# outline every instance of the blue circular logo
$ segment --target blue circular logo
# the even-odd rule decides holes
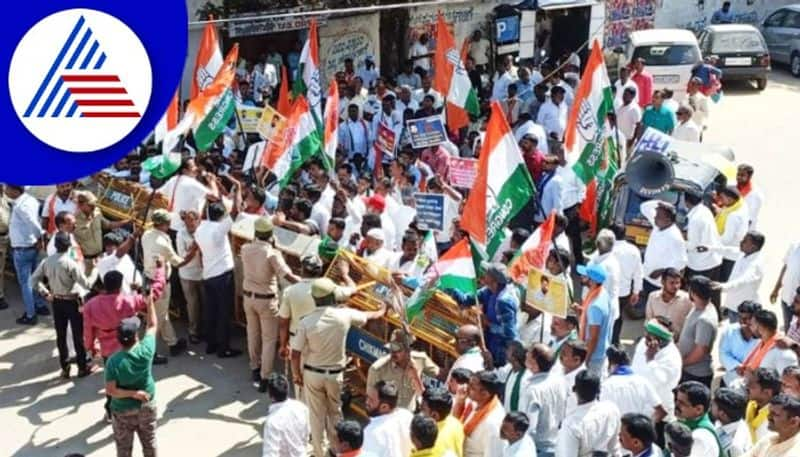
[[[50,184],[72,180],[88,175],[108,166],[130,152],[146,139],[163,114],[180,81],[187,50],[187,15],[185,2],[103,2],[97,1],[57,2],[58,9],[44,2],[29,5],[0,31],[6,47],[1,57],[7,76],[7,88],[0,103],[3,124],[9,135],[0,174],[0,181],[18,184]]]

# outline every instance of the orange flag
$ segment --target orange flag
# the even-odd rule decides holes
[[[281,69],[281,80],[276,110],[283,116],[288,117],[291,113],[291,105],[292,107],[288,85],[288,80],[286,66],[282,64]]]
[[[198,96],[202,90],[212,83],[220,68],[223,64],[223,60],[216,28],[213,24],[209,23],[205,26],[200,43],[193,73],[190,96],[194,98]]]
[[[509,274],[514,281],[521,284],[527,284],[527,277],[531,270],[535,268],[542,270],[544,267],[551,248],[553,235],[555,224],[555,210],[548,217],[543,224],[539,226],[521,246],[519,255],[512,260],[509,270]]]

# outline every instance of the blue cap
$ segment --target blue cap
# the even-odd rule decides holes
[[[605,269],[602,265],[596,264],[590,265],[577,265],[577,271],[581,276],[585,276],[597,283],[602,284],[606,280],[607,274]]]

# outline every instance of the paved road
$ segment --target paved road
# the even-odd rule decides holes
[[[99,457],[115,455],[109,426],[102,421],[102,375],[96,374],[84,380],[59,381],[51,319],[44,319],[35,327],[18,327],[13,321],[22,308],[15,286],[8,284],[11,310],[0,311],[0,441],[0,454],[24,457],[61,457],[71,451]],[[727,86],[724,102],[712,112],[712,126],[706,137],[707,142],[731,144],[739,160],[755,166],[757,183],[768,197],[762,211],[760,227],[766,234],[767,278],[761,289],[762,297],[766,298],[780,268],[782,256],[789,242],[800,238],[800,208],[792,199],[800,168],[800,155],[796,150],[800,137],[797,119],[800,102],[800,80],[791,78],[785,70],[775,71],[766,92],[760,93],[744,84]],[[161,455],[228,456],[251,456],[260,453],[260,425],[267,408],[267,400],[253,389],[247,379],[248,370],[245,358],[221,360],[192,351],[183,357],[171,359],[169,365],[155,368],[160,419],[158,434]]]

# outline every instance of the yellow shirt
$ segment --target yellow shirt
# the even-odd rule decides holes
[[[463,446],[465,437],[462,423],[456,418],[449,414],[445,419],[437,423],[438,429],[438,433],[435,448],[439,455],[445,454],[447,450],[451,452],[457,457],[463,457]]]

